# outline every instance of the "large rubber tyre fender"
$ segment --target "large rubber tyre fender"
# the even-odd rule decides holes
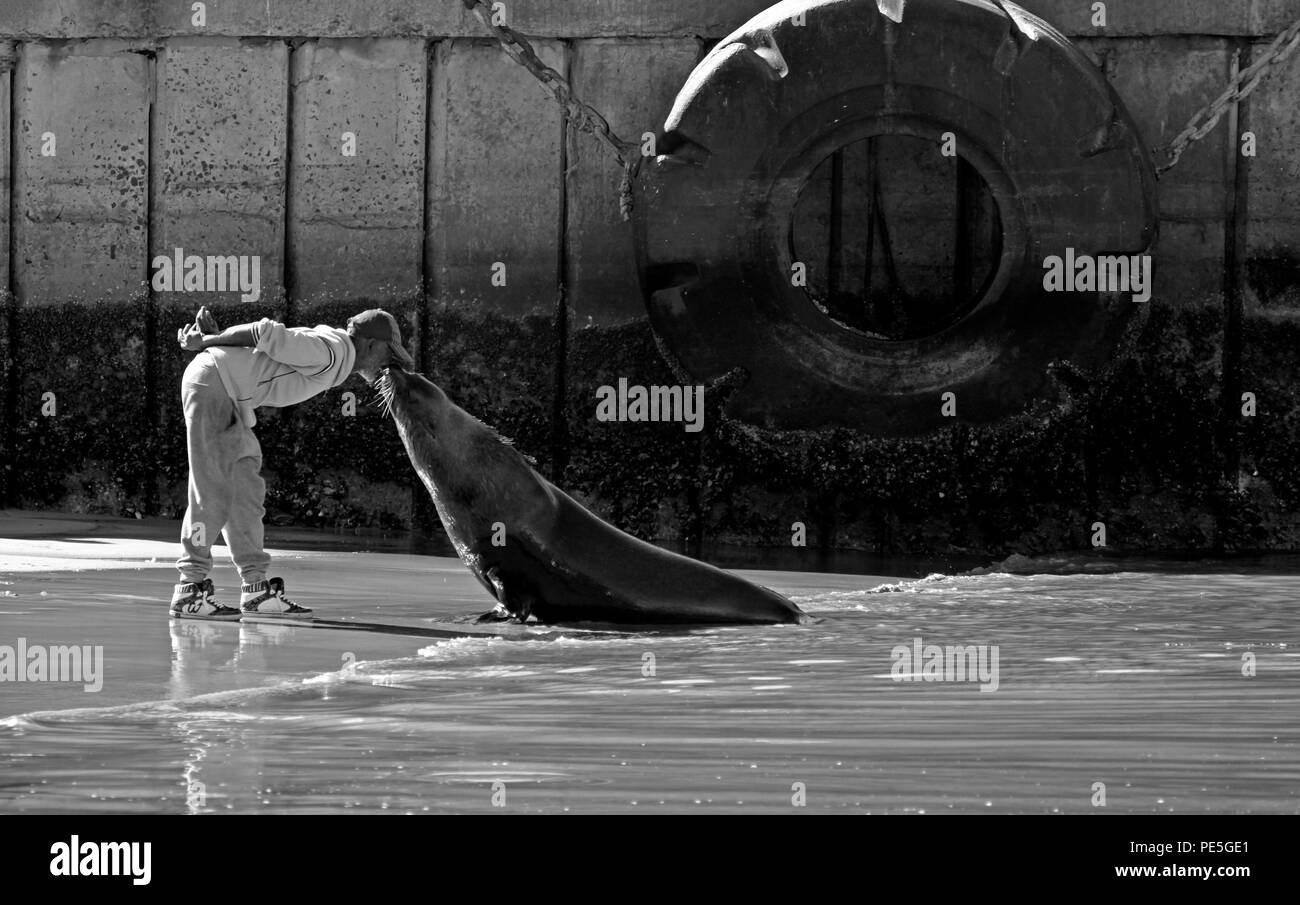
[[[1049,254],[1147,254],[1156,240],[1158,225],[1154,169],[1137,128],[1100,71],[1058,31],[1013,4],[980,0],[800,0],[771,7],[720,43],[691,73],[658,137],[658,151],[639,179],[636,225],[640,273],[653,329],[692,379],[709,381],[741,365],[751,379],[731,400],[729,414],[770,427],[799,428],[844,424],[884,435],[918,434],[942,426],[941,396],[954,391],[961,420],[984,422],[1013,413],[1043,390],[1048,362],[1061,357],[1087,368],[1103,361],[1138,306],[1127,297],[1043,291],[1043,262]],[[960,154],[979,171],[997,203],[1002,226],[1001,256],[982,295],[960,320],[935,336],[896,342],[844,326],[823,315],[792,279],[791,214],[807,176],[835,149],[880,133],[912,135],[940,142],[943,132],[955,133]]]

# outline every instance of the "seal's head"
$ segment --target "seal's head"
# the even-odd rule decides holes
[[[356,351],[356,358],[353,370],[369,383],[374,384],[380,370],[391,362],[395,362],[408,369],[414,367],[414,360],[402,345],[400,332],[396,319],[383,309],[371,309],[350,318],[346,329]]]
[[[378,373],[373,385],[379,394],[378,402],[386,414],[394,418],[400,428],[407,434],[425,431],[433,431],[442,420],[448,405],[445,395],[437,386],[420,375],[392,365],[386,365]]]
[[[380,371],[374,384],[378,394],[375,403],[393,419],[413,466],[439,507],[456,506],[455,501],[473,498],[479,492],[472,488],[482,475],[482,455],[477,451],[484,441],[476,436],[475,422],[450,402],[441,389],[421,375],[390,364]],[[468,465],[474,461],[480,461],[478,466]],[[447,517],[440,508],[445,523]]]

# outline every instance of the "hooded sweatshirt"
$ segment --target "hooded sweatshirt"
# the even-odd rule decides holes
[[[226,346],[209,347],[204,353],[212,357],[226,391],[235,403],[242,423],[251,429],[257,423],[254,409],[260,406],[283,407],[299,403],[343,383],[353,371],[356,355],[352,341],[345,330],[323,325],[310,328],[289,328],[267,317],[253,325],[256,344],[253,348]]]

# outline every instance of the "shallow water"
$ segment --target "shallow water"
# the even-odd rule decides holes
[[[144,571],[7,575],[0,598],[0,643],[102,643],[106,657],[104,689],[92,695],[66,685],[0,684],[0,812],[473,812],[744,811],[793,812],[800,797],[806,810],[855,813],[1090,812],[1102,782],[1108,812],[1300,812],[1300,653],[1293,612],[1300,579],[1289,575],[1138,573],[1025,577],[996,574],[898,582],[896,590],[874,590],[891,578],[770,572],[746,574],[787,594],[824,621],[811,627],[734,628],[549,641],[435,640],[290,627],[169,623],[162,609],[170,575]],[[415,557],[330,555],[289,562],[313,578],[297,582],[321,614],[409,622],[485,610],[487,600],[457,562]],[[998,646],[997,691],[970,681],[897,681],[891,651],[920,637],[924,644]],[[356,605],[378,581],[390,599]]]

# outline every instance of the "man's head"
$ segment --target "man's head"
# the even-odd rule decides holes
[[[399,327],[394,317],[383,309],[370,309],[353,317],[348,321],[347,330],[356,351],[356,360],[353,372],[358,372],[369,382],[373,382],[379,371],[393,360],[408,370],[414,368],[414,360],[402,345]]]

